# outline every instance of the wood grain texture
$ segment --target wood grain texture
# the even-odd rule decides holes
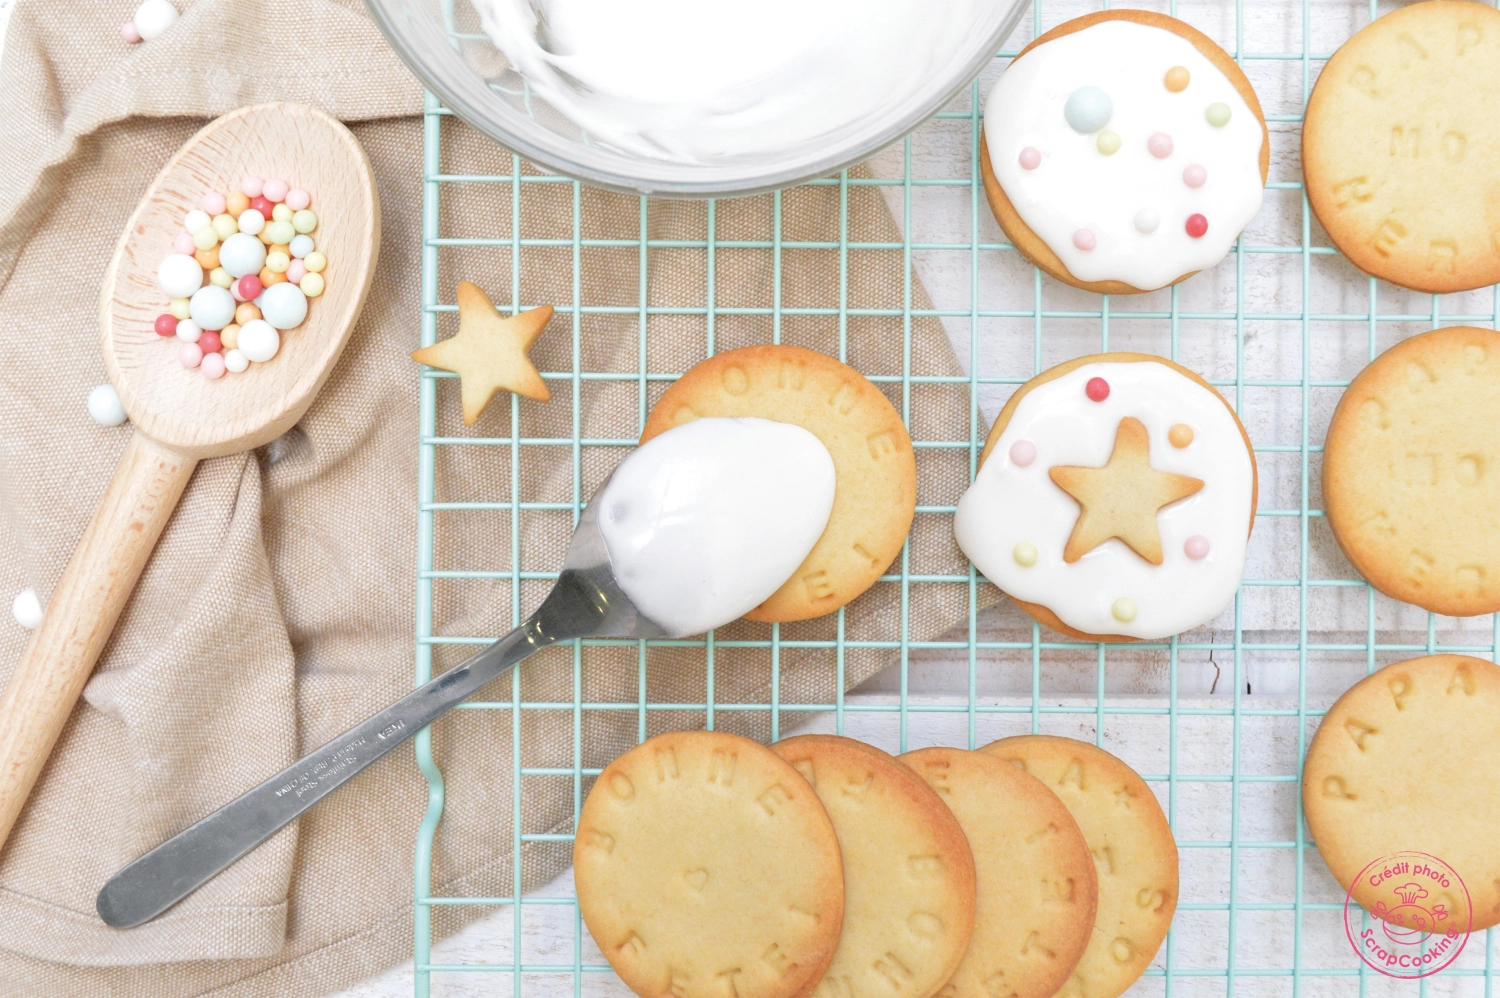
[[[379,241],[380,213],[372,169],[364,150],[344,126],[323,112],[296,104],[278,103],[242,108],[216,120],[197,133],[164,168],[132,216],[106,272],[100,301],[101,345],[106,368],[135,429],[99,507],[53,593],[43,620],[0,698],[0,850],[18,816],[199,460],[260,447],[290,429],[306,410],[347,343],[372,281]],[[272,360],[215,381],[180,365],[176,340],[165,342],[154,331],[154,319],[167,309],[167,297],[156,284],[156,270],[189,212],[208,191],[230,192],[245,174],[282,178],[311,192],[318,217],[316,245],[328,258],[326,291],[311,302],[306,321],[283,334],[280,351]]]

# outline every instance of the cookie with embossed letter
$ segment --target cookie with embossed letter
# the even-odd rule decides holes
[[[952,748],[927,748],[900,757],[939,794],[957,818],[970,843],[976,866],[977,896],[975,927],[963,959],[941,994],[946,998],[1051,998],[1067,982],[1085,949],[1094,925],[1098,893],[1095,864],[1080,828],[1058,797],[1043,782],[994,756]]]
[[[1114,998],[1134,983],[1149,966],[1171,927],[1178,899],[1179,867],[1174,835],[1157,800],[1144,780],[1119,758],[1097,746],[1074,739],[1047,735],[1029,735],[1006,738],[986,745],[980,751],[1007,761],[1043,781],[1061,800],[1078,823],[1096,864],[1099,898],[1092,939],[1058,998]]]
[[[1440,614],[1468,616],[1500,611],[1500,533],[1495,519],[1500,497],[1500,332],[1472,327],[1449,327],[1408,338],[1389,349],[1361,371],[1342,395],[1329,426],[1324,449],[1322,483],[1327,518],[1337,542],[1356,569],[1380,592]]]
[[[850,738],[827,735],[810,735],[788,738],[771,746],[813,785],[828,811],[841,845],[845,876],[844,928],[833,961],[813,994],[815,998],[860,998],[883,995],[893,998],[931,998],[952,976],[965,952],[973,926],[976,896],[974,862],[966,836],[943,799],[903,763],[877,748]]]
[[[1462,933],[1472,912],[1473,932],[1500,924],[1500,799],[1492,775],[1500,771],[1500,666],[1469,656],[1447,654],[1424,657],[1389,665],[1349,688],[1328,711],[1309,746],[1302,776],[1302,795],[1307,824],[1330,871],[1361,906],[1378,914],[1400,882],[1382,883],[1383,877],[1360,873],[1403,852],[1422,853],[1455,872],[1462,882],[1434,891],[1423,890],[1422,906],[1432,913],[1440,905]]]
[[[722,732],[694,731],[658,735],[612,761],[598,777],[581,810],[573,855],[578,902],[582,918],[603,954],[627,986],[643,998],[802,998],[819,982],[838,944],[844,904],[842,859],[834,828],[816,793],[789,763],[757,742]]]
[[[719,353],[694,366],[665,392],[649,415],[640,442],[698,417],[757,417],[798,425],[816,435],[832,456],[837,476],[834,502],[825,531],[796,573],[768,600],[744,616],[763,622],[785,622],[821,616],[844,606],[869,588],[898,556],[914,518],[916,502],[916,463],[910,437],[900,415],[879,389],[856,370],[824,354],[795,346],[763,345]]]
[[[1500,283],[1500,179],[1493,165],[1500,160],[1500,13],[1494,6],[1465,0],[1430,0],[1404,5],[1370,23],[1341,46],[1326,63],[1309,98],[1302,133],[1302,157],[1308,202],[1337,247],[1358,268],[1381,279],[1423,292],[1447,293]]]

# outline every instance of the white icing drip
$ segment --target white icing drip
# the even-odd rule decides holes
[[[1252,506],[1253,464],[1236,421],[1218,394],[1162,364],[1152,362],[1090,363],[1030,390],[1018,404],[1000,438],[957,508],[954,531],[960,547],[986,577],[1015,598],[1049,607],[1067,625],[1090,634],[1121,634],[1148,640],[1166,638],[1212,620],[1232,601],[1243,571]],[[1154,566],[1117,539],[1110,539],[1072,564],[1063,562],[1063,551],[1079,515],[1078,502],[1051,481],[1047,470],[1058,465],[1101,467],[1108,463],[1119,422],[1130,415],[1147,428],[1151,468],[1201,479],[1205,485],[1198,493],[1160,510],[1157,520],[1165,560]],[[1034,443],[1037,456],[1025,467],[1018,467],[1011,458],[1011,446],[1022,439]],[[1195,438],[1185,449],[1171,446],[1167,432],[1178,422],[1193,428]],[[1113,603],[1124,596],[1137,603],[1137,617],[1124,624],[1111,613]],[[1197,534],[1209,539],[1210,553],[1199,561],[1187,557],[1185,541]],[[1104,377],[1112,390],[1103,402],[1091,401],[1084,390],[1092,377]],[[1014,559],[1015,545],[1025,542],[1037,547],[1037,563],[1025,568]]]
[[[701,418],[661,434],[636,449],[618,466],[604,492],[593,501],[600,504],[599,523],[616,581],[639,610],[676,637],[700,633],[732,621],[766,600],[793,574],[823,534],[833,505],[836,474],[831,455],[815,435],[799,426],[755,418]]]
[[[699,0],[473,0],[484,30],[538,95],[601,143],[644,156],[683,162],[716,162],[740,156],[773,157],[828,142],[904,106],[920,89],[954,75],[993,28],[995,8],[984,0],[951,0],[935,5],[919,0],[762,0],[752,8]]]
[[[1109,20],[1047,42],[1013,62],[992,89],[985,106],[985,135],[996,177],[1022,219],[1059,257],[1072,275],[1083,281],[1119,280],[1141,290],[1159,289],[1187,273],[1216,266],[1260,209],[1264,191],[1258,162],[1263,139],[1260,123],[1228,78],[1184,38],[1172,32],[1124,20]],[[1079,134],[1068,125],[1062,110],[1069,95],[1086,84],[1100,87],[1113,99],[1113,112],[1106,128],[1122,136],[1120,151],[1106,157],[1096,148],[1097,133]],[[1168,69],[1180,65],[1192,76],[1186,90],[1172,94],[1162,82]],[[1206,122],[1205,111],[1215,101],[1231,107],[1230,123],[1218,129]],[[1173,152],[1164,158],[1153,157],[1146,142],[1157,131],[1173,138]],[[1192,163],[1207,167],[1207,182],[1195,190],[1183,183],[1183,169]],[[1208,233],[1197,239],[1186,234],[1185,220],[1195,212],[1208,218]],[[1042,152],[1042,162],[1034,171],[1021,168],[1018,155],[1028,145]],[[1144,208],[1158,212],[1161,225],[1144,233],[1133,222]],[[1075,231],[1090,228],[1098,238],[1096,248],[1085,252],[1074,245]]]

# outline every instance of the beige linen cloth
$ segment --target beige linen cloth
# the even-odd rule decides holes
[[[317,105],[349,123],[372,157],[385,226],[375,287],[341,363],[297,430],[258,453],[201,463],[0,861],[0,995],[26,996],[318,995],[411,957],[414,842],[428,792],[409,747],[401,749],[154,923],[126,932],[104,927],[92,909],[96,891],[121,865],[411,688],[415,615],[419,368],[406,356],[418,343],[421,234],[421,93],[355,0],[197,0],[162,38],[132,47],[118,33],[135,0],[23,0],[13,13],[0,78],[0,474],[0,592],[34,586],[45,603],[132,430],[94,425],[83,400],[105,377],[97,346],[98,283],[124,223],[160,167],[206,120],[241,105],[280,98]],[[447,808],[432,851],[434,894],[508,896],[514,891],[512,803],[519,788],[524,832],[569,832],[578,790],[571,776],[511,776],[514,729],[519,726],[523,767],[599,767],[641,737],[637,702],[709,702],[704,648],[584,648],[576,667],[571,645],[528,662],[517,685],[522,699],[549,709],[457,711],[434,727],[433,751],[446,776]],[[572,245],[523,249],[515,287],[508,246],[442,250],[439,293],[449,303],[458,278],[475,280],[499,302],[561,306],[533,356],[549,372],[613,371],[679,373],[710,350],[780,339],[846,356],[869,375],[903,373],[903,318],[815,315],[651,315],[644,349],[638,326],[642,266],[636,246],[585,247],[575,276]],[[518,193],[523,237],[640,239],[718,240],[728,246],[651,249],[645,264],[647,305],[769,308],[778,284],[771,250],[731,244],[773,236],[771,197],[718,203],[651,202],[583,189],[576,214],[572,185],[530,184]],[[523,449],[513,498],[509,446],[442,446],[436,454],[436,500],[576,502],[587,497],[625,448],[585,447],[575,482],[572,438],[631,439],[664,381],[552,381],[553,401],[517,403],[519,433],[569,442]],[[770,703],[825,702],[896,658],[863,642],[931,638],[966,617],[968,586],[912,585],[882,583],[849,608],[843,626],[850,648],[782,648],[774,693],[769,649],[716,648],[712,702],[754,708],[715,711],[716,726],[772,738]],[[900,241],[877,191],[810,187],[784,194],[782,239],[823,243]],[[435,633],[497,636],[540,602],[546,581],[435,581]],[[438,512],[435,568],[511,569],[510,512]],[[972,418],[967,384],[886,385],[919,440],[967,439]],[[901,251],[871,247],[847,253],[849,308],[926,307],[921,286],[904,279]],[[510,236],[510,184],[444,184],[442,235]],[[831,248],[785,249],[778,288],[787,309],[837,307],[841,256]],[[572,510],[527,510],[518,516],[521,571],[557,571],[572,523]],[[444,171],[509,174],[512,157],[451,118],[444,121]],[[964,572],[946,516],[919,514],[908,555],[912,572]],[[967,481],[968,450],[919,450],[922,504],[953,503]],[[502,397],[473,429],[461,426],[454,381],[437,381],[438,434],[504,438],[512,433],[512,403]],[[936,319],[912,320],[911,373],[950,376],[959,370]],[[534,886],[566,867],[569,843],[546,841],[522,850],[521,888]],[[0,624],[0,681],[5,680],[27,637],[9,619]],[[782,627],[782,639],[832,641],[839,625],[833,618]],[[645,732],[706,723],[703,712],[648,711]],[[484,909],[444,906],[433,911],[435,935],[447,934]],[[766,639],[771,628],[739,622],[718,637]],[[573,320],[575,280],[583,303],[624,309]],[[440,645],[433,667],[446,669],[473,648]],[[625,704],[628,710],[574,709],[574,704]],[[506,681],[482,695],[509,701]]]

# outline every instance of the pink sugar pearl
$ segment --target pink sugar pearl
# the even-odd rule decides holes
[[[286,193],[285,203],[295,211],[304,210],[310,206],[311,198],[309,192],[298,188],[292,188]]]
[[[1207,538],[1201,535],[1194,535],[1186,540],[1184,547],[1185,554],[1192,560],[1200,560],[1209,554],[1210,544]]]
[[[1165,133],[1159,132],[1151,135],[1147,141],[1148,149],[1155,158],[1163,159],[1171,155],[1174,145],[1172,138]]]
[[[197,343],[183,343],[179,350],[179,359],[183,367],[191,369],[197,367],[201,364],[204,355],[202,350]]]
[[[1073,242],[1076,248],[1083,251],[1092,251],[1097,246],[1097,240],[1095,235],[1090,229],[1082,228],[1073,233]]]
[[[246,195],[251,198],[255,198],[262,195],[264,187],[264,181],[259,178],[252,175],[247,175],[240,181],[240,190]]]
[[[285,200],[289,192],[290,186],[286,181],[277,179],[265,181],[262,193],[265,198],[273,203],[279,203]]]
[[[1034,170],[1041,164],[1041,154],[1039,150],[1034,147],[1029,146],[1022,149],[1018,157],[1019,163],[1023,169],[1030,170]]]
[[[1191,164],[1183,170],[1183,181],[1189,188],[1201,188],[1207,180],[1207,172],[1205,167],[1199,164]]]
[[[217,379],[223,376],[226,370],[226,364],[223,355],[219,353],[213,353],[202,356],[200,368],[203,375],[211,380]]]
[[[286,279],[293,284],[299,284],[307,272],[304,261],[300,259],[293,259],[288,266],[285,272]]]
[[[142,37],[136,27],[133,21],[128,21],[121,24],[120,29],[123,38],[129,43],[138,43],[142,41]]]
[[[1019,467],[1026,467],[1032,464],[1035,459],[1037,451],[1034,443],[1028,440],[1019,440],[1014,443],[1010,449],[1009,454],[1012,463]]]
[[[193,238],[191,234],[184,232],[179,232],[174,239],[173,246],[174,252],[179,254],[190,255],[194,254],[196,250],[196,246]]]
[[[225,196],[218,192],[210,191],[204,195],[200,202],[200,207],[212,217],[226,212],[227,203]]]

